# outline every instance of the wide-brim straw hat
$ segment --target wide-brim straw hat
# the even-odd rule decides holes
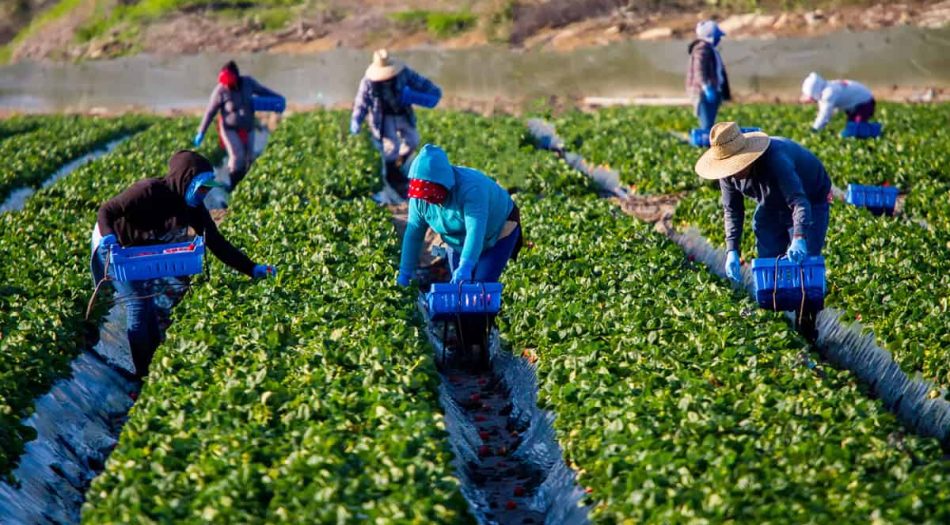
[[[367,69],[365,75],[370,81],[379,82],[388,80],[399,74],[404,69],[405,64],[391,57],[386,49],[381,49],[374,52],[372,63]]]
[[[743,134],[735,122],[722,122],[714,125],[710,131],[710,148],[700,157],[695,166],[695,171],[700,177],[710,180],[717,180],[734,175],[742,171],[756,160],[765,152],[771,140],[767,134],[760,132],[752,132]]]

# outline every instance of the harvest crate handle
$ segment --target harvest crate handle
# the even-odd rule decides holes
[[[783,254],[776,257],[775,261],[773,277],[773,310],[778,311],[777,303],[778,273],[779,261],[783,258],[787,258],[786,254]],[[801,301],[799,311],[799,317],[803,316],[806,294],[804,281],[805,281],[804,267],[803,263],[799,263],[800,275]]]

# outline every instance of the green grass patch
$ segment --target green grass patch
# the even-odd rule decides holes
[[[5,64],[9,62],[12,57],[13,51],[24,41],[31,36],[35,34],[51,22],[59,19],[72,11],[81,5],[84,0],[62,0],[36,18],[10,42],[0,48],[0,64]]]
[[[445,38],[459,34],[474,28],[478,20],[477,16],[467,11],[454,12],[421,10],[407,10],[390,15],[390,19],[407,29],[426,30],[433,35],[439,38]]]

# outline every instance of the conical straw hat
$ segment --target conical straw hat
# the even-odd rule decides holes
[[[710,131],[710,148],[700,157],[695,166],[696,173],[704,179],[717,180],[737,174],[750,165],[763,154],[769,145],[770,139],[767,134],[760,132],[741,133],[740,129],[735,122],[722,122],[714,125]]]
[[[405,65],[401,62],[390,57],[387,49],[381,49],[374,52],[373,61],[367,69],[365,75],[370,81],[379,82],[388,80],[394,77],[404,69]]]

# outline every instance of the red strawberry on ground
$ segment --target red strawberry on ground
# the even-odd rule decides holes
[[[481,457],[487,457],[491,455],[491,449],[487,445],[483,445],[479,447],[478,451],[478,455]]]
[[[486,421],[486,417],[482,415],[475,415],[474,417],[474,421],[479,422],[484,422]]]
[[[490,437],[489,432],[485,431],[481,431],[479,432],[479,436],[484,442],[484,440],[488,440]]]
[[[517,506],[516,502],[509,500],[506,504],[506,508],[509,510],[514,510],[518,507]]]
[[[522,497],[524,496],[526,491],[525,490],[523,486],[517,485],[519,486],[515,486],[513,492],[514,496],[518,497]]]

